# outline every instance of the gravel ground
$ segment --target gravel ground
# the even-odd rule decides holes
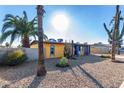
[[[101,58],[97,56],[93,55],[91,55],[89,56],[78,57],[77,60],[69,60],[69,62],[71,66],[66,68],[61,68],[55,67],[56,63],[59,62],[59,59],[52,59],[46,60],[45,64],[46,66],[47,71],[47,75],[44,77],[36,77],[36,72],[37,62],[28,62],[23,64],[19,66],[11,67],[0,67],[0,87],[21,88],[37,88],[35,87],[41,88],[39,87],[46,88],[100,88],[104,87],[107,88],[119,87],[124,80],[124,63],[114,63],[110,61],[110,59]]]

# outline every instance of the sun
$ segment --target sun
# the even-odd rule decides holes
[[[68,16],[64,13],[56,13],[52,18],[51,22],[53,27],[57,30],[62,31],[64,31],[68,29],[69,25],[69,20]]]

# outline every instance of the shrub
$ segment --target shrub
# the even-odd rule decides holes
[[[70,48],[67,46],[65,46],[64,53],[64,57],[65,57],[69,59],[70,57]]]
[[[16,50],[7,51],[3,56],[2,59],[2,63],[0,63],[0,65],[4,65],[13,66],[20,64],[22,64],[25,60],[26,62],[27,57],[24,51],[20,49]]]
[[[55,66],[60,67],[68,67],[69,66],[68,61],[69,60],[65,57],[64,57],[60,59],[60,62]]]
[[[65,57],[64,57],[60,59],[60,63],[58,64],[62,65],[66,65],[68,62],[67,58]]]

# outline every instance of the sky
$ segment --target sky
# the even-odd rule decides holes
[[[110,21],[115,14],[115,6],[111,6],[95,5],[55,5],[45,5],[44,8],[46,12],[44,15],[43,20],[43,25],[44,33],[49,37],[47,38],[52,38],[57,39],[62,38],[65,40],[69,41],[74,40],[74,42],[79,42],[81,43],[88,42],[88,44],[93,44],[98,42],[102,42],[103,43],[108,44],[108,36],[103,26],[104,21],[108,27],[108,25]],[[36,6],[28,6],[30,5],[24,6],[17,6],[11,5],[13,6],[7,6],[1,5],[0,8],[0,31],[1,31],[3,22],[3,20],[6,14],[10,14],[22,16],[22,12],[25,10],[27,13],[29,20],[33,19],[36,15]],[[13,45],[17,45],[20,43],[20,39],[16,39]],[[124,16],[124,6],[120,6],[120,8],[122,12],[122,16]],[[62,15],[66,18],[56,19],[57,18],[55,17],[59,15]],[[4,42],[9,42],[10,38],[9,38]],[[60,25],[60,29],[56,29],[55,26],[59,27]],[[120,27],[120,31],[122,28],[123,27]],[[58,21],[60,22],[56,22],[56,20]],[[30,39],[33,40],[33,38]],[[122,23],[124,22],[123,20]],[[1,36],[1,32],[0,33]],[[66,29],[63,29],[64,28]]]

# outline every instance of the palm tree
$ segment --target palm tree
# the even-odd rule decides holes
[[[104,27],[107,32],[109,37],[109,41],[112,45],[112,61],[115,61],[115,57],[116,49],[120,47],[121,45],[122,40],[123,42],[122,38],[124,34],[124,24],[121,32],[119,30],[120,20],[124,20],[123,19],[121,16],[120,18],[121,12],[119,9],[119,5],[117,5],[116,8],[116,12],[115,16],[110,23],[111,24],[114,22],[113,26],[111,30],[108,29],[105,23],[104,22]]]
[[[21,36],[21,42],[23,47],[30,47],[29,37],[32,36],[36,39],[37,33],[37,19],[36,17],[34,18],[30,21],[28,19],[27,15],[25,11],[23,11],[23,15],[22,17],[18,16],[13,16],[15,15],[9,14],[5,15],[5,19],[3,20],[4,22],[2,29],[2,36],[0,38],[0,43],[4,43],[2,42],[5,41],[10,35],[10,44],[11,46],[13,42],[17,37],[20,38]],[[47,37],[48,36],[44,35],[44,38],[47,39]]]
[[[38,45],[39,55],[39,59],[37,72],[37,76],[42,76],[46,75],[46,71],[44,63],[44,56],[43,43],[43,21],[42,23],[43,19],[42,20],[43,16],[44,12],[45,14],[45,9],[44,11],[43,6],[39,5],[38,4],[37,9],[38,23]]]

